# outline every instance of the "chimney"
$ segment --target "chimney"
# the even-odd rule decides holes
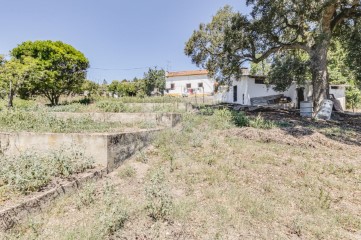
[[[250,72],[248,68],[246,67],[241,67],[241,71],[242,75],[246,76],[250,74]]]

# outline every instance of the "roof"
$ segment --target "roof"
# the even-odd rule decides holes
[[[171,77],[186,76],[203,75],[208,75],[208,70],[191,70],[189,71],[170,72],[167,72],[166,77]]]

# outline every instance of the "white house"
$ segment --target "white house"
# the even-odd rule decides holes
[[[258,76],[254,76],[250,75],[248,69],[243,69],[243,74],[240,79],[233,80],[231,86],[221,87],[215,97],[217,102],[233,103],[245,105],[266,105],[268,101],[272,102],[272,97],[277,98],[277,96],[282,95],[290,100],[291,104],[291,107],[299,107],[299,103],[302,101],[312,101],[312,87],[309,83],[303,86],[299,86],[294,82],[285,92],[278,92],[273,90],[272,86],[266,85],[264,81],[266,77]],[[340,103],[343,109],[346,109],[346,100],[345,95],[346,85],[330,85],[330,95],[336,98]]]
[[[214,80],[208,76],[208,70],[193,70],[191,71],[169,72],[166,73],[166,90],[164,94],[174,96],[180,96],[196,94],[205,95],[213,95],[214,91]]]

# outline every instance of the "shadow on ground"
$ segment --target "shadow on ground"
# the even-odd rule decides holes
[[[328,121],[305,118],[300,117],[298,111],[291,110],[271,109],[262,108],[254,111],[249,111],[245,113],[250,117],[254,117],[261,115],[264,119],[273,121],[280,125],[282,130],[293,137],[311,136],[316,132],[321,134],[328,138],[347,145],[361,146],[361,115],[354,115],[342,113],[333,113],[332,120]]]

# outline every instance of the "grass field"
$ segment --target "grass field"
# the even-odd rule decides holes
[[[183,123],[175,129],[166,130],[159,134],[151,146],[140,152],[114,172],[98,182],[90,183],[77,193],[59,199],[50,207],[38,215],[34,215],[5,235],[3,239],[357,239],[361,238],[361,150],[359,146],[339,141],[319,132],[317,128],[288,125],[259,118],[246,123],[252,127],[237,128],[228,113],[223,111],[210,116],[194,115],[190,114],[184,115]]]

